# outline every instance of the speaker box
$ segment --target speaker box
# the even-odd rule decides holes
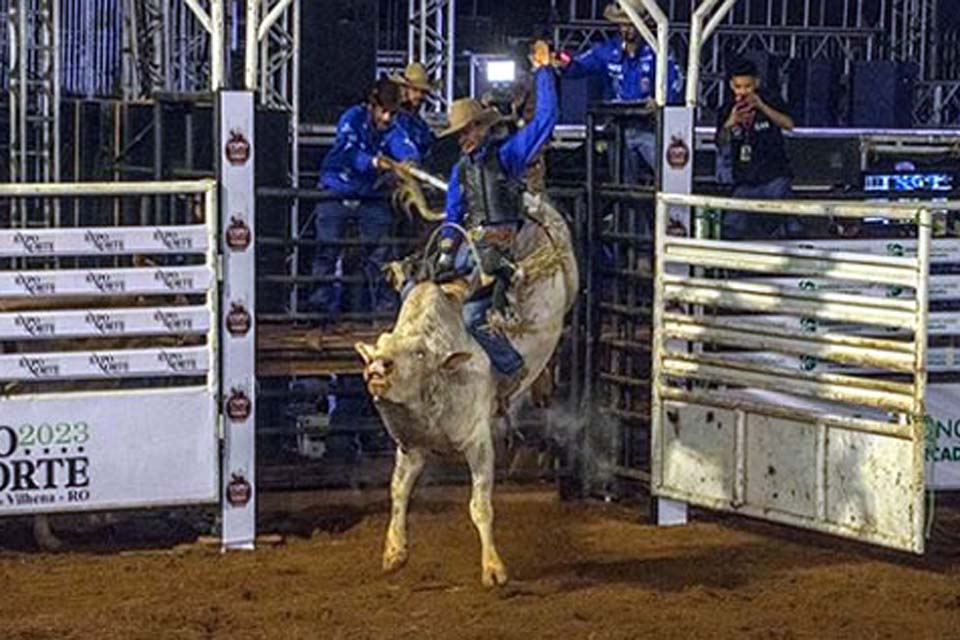
[[[788,74],[787,91],[787,100],[790,111],[798,126],[813,127],[834,127],[839,124],[841,80],[842,69],[838,60],[817,60],[797,59],[791,62]]]
[[[855,62],[853,69],[851,99],[851,125],[861,127],[898,128],[912,128],[912,110],[915,84],[918,74],[917,64],[882,61]]]
[[[307,122],[334,122],[343,110],[363,100],[375,79],[376,67],[377,4],[372,0],[325,0],[301,3],[302,21],[301,58],[302,80],[300,89],[301,119]]]

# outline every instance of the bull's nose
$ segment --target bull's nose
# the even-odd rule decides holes
[[[366,372],[368,378],[378,376],[385,377],[392,372],[394,365],[393,360],[382,358],[377,358],[367,367]]]

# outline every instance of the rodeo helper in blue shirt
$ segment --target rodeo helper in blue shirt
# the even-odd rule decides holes
[[[421,161],[426,158],[436,141],[436,137],[428,124],[419,113],[402,110],[396,113],[394,120],[394,125],[391,129],[391,135],[396,132],[400,135],[405,135],[415,147]]]
[[[564,76],[574,79],[600,75],[605,76],[603,100],[608,101],[644,101],[655,96],[656,54],[651,46],[645,43],[640,46],[634,56],[627,55],[622,36],[614,36],[594,46],[587,51],[575,57],[564,71]],[[671,54],[668,59],[667,104],[680,104],[683,96],[683,76]]]
[[[420,155],[416,146],[395,121],[385,132],[377,129],[366,103],[349,109],[339,118],[334,146],[323,159],[321,167],[320,185],[348,198],[381,198],[386,196],[381,173],[373,166],[373,160],[380,153],[400,162],[420,162]]]
[[[499,147],[498,158],[500,166],[508,177],[523,182],[528,166],[540,150],[550,139],[559,116],[556,91],[552,68],[544,67],[536,71],[537,101],[534,117],[524,126],[511,136]],[[445,210],[447,223],[461,224],[465,214],[466,202],[461,190],[458,166],[455,165],[449,178]],[[474,157],[479,160],[483,158],[489,147],[488,143],[475,152]],[[448,233],[453,230],[445,229]]]

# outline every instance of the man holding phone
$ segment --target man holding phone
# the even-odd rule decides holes
[[[783,130],[793,130],[794,123],[781,99],[775,93],[761,89],[758,71],[752,62],[744,60],[733,66],[728,75],[732,97],[720,112],[716,139],[718,147],[727,147],[733,165],[734,197],[778,200],[790,198],[792,194],[792,174],[784,143]],[[767,216],[729,211],[723,218],[723,239],[734,239],[770,237],[785,232],[795,233],[796,219],[775,215]]]

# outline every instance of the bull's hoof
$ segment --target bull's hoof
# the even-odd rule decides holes
[[[386,549],[383,555],[383,564],[382,564],[384,572],[394,572],[399,570],[405,566],[408,558],[408,554],[406,549]]]
[[[49,519],[46,515],[39,515],[34,517],[33,524],[33,528],[34,538],[39,548],[45,551],[55,551],[60,550],[63,546],[62,541],[53,533]]]
[[[506,585],[508,581],[508,577],[506,569],[501,561],[496,563],[490,563],[482,567],[482,582],[484,586],[489,588]]]

